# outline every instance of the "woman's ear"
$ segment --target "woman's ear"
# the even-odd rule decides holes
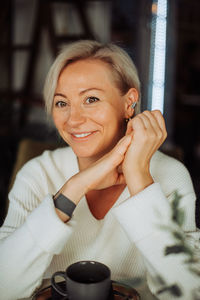
[[[133,104],[136,104],[138,100],[139,96],[139,94],[137,90],[138,89],[133,88],[130,88],[127,93],[126,93],[124,97],[125,97],[125,118],[128,119],[132,117],[134,113],[135,108],[134,110],[135,105]]]

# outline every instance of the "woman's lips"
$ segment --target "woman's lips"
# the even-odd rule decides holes
[[[89,132],[75,133],[71,133],[72,138],[78,140],[82,140],[86,139],[90,136],[96,132],[97,131],[92,131],[94,132]]]

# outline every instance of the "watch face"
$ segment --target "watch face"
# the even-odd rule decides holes
[[[54,197],[54,203],[55,207],[64,213],[71,218],[73,212],[76,207],[76,204],[73,202],[68,198],[62,194],[58,194],[60,195]]]

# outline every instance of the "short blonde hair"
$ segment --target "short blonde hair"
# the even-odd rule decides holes
[[[80,41],[74,42],[66,46],[56,58],[47,75],[44,87],[44,95],[46,110],[48,114],[51,114],[54,95],[56,89],[59,76],[64,68],[69,64],[76,61],[84,59],[96,59],[101,60],[105,62],[110,66],[112,74],[117,86],[122,94],[123,96],[131,88],[136,88],[140,96],[140,83],[137,70],[135,65],[129,55],[120,47],[116,45],[112,44],[102,44],[96,41],[92,40],[82,40]],[[135,114],[140,113],[140,99],[135,109]]]

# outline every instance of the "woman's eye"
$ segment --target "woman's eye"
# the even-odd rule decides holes
[[[99,98],[95,97],[88,97],[85,102],[88,104],[91,104],[96,102],[99,101]]]
[[[56,105],[56,106],[61,108],[66,106],[68,104],[66,102],[62,101],[57,101],[55,105]]]

